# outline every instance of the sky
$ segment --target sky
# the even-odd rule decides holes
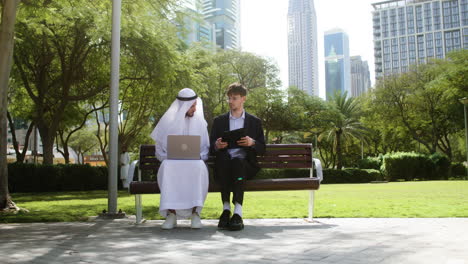
[[[350,56],[355,56],[360,55],[362,59],[368,61],[372,85],[375,82],[373,48],[372,15],[373,8],[371,3],[380,2],[377,0],[314,0],[315,8],[317,16],[317,28],[319,63],[319,90],[321,98],[325,98],[324,41],[324,32],[336,28],[341,28],[348,34],[350,49]],[[287,35],[287,16],[289,0],[241,0],[241,50],[250,52],[273,59],[277,64],[280,70],[280,77],[285,89],[288,85],[288,58]]]

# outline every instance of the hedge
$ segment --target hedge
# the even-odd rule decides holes
[[[447,157],[441,154],[437,153],[428,156],[423,154],[411,152],[399,152],[395,153],[390,153],[383,156],[381,171],[383,172],[386,180],[391,181],[401,180],[402,179],[407,181],[418,180],[439,180],[448,179],[450,163]]]
[[[44,192],[69,191],[107,190],[108,172],[107,167],[94,167],[87,165],[70,164],[66,165],[61,164],[57,165],[52,165],[12,163],[8,164],[9,182],[9,188],[10,192]]]
[[[381,175],[380,171],[372,169],[366,169],[348,168],[343,170],[331,169],[323,169],[324,178],[322,183],[326,184],[329,183],[368,183],[373,181],[377,181],[381,180]]]
[[[455,163],[453,163],[452,162],[450,172],[451,170],[451,178],[454,179],[463,179],[468,180],[467,171],[467,169],[463,163],[459,162]]]
[[[324,178],[322,182],[323,184],[334,183],[366,183],[374,181],[378,181],[382,180],[382,176],[380,171],[372,169],[364,169],[351,168],[347,169],[340,170],[334,169],[323,169],[323,176]],[[259,173],[254,179],[266,179],[289,178],[302,178],[310,176],[310,169],[262,169]]]
[[[383,156],[378,156],[380,157],[369,157],[359,160],[358,159],[357,167],[361,169],[369,169],[380,170],[382,163]]]

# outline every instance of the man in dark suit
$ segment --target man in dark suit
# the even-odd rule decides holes
[[[223,204],[223,211],[219,220],[218,227],[231,230],[240,230],[244,228],[242,217],[242,208],[244,193],[244,180],[253,178],[260,169],[256,158],[257,154],[263,154],[265,150],[265,143],[261,120],[256,117],[245,112],[244,107],[244,103],[246,100],[247,90],[242,84],[234,83],[228,87],[227,94],[229,102],[230,111],[215,118],[211,129],[210,140],[211,151],[216,157],[215,161],[214,176],[215,180],[221,187],[221,196]],[[229,144],[222,139],[223,135],[225,131],[232,131],[240,128],[244,128],[245,136],[238,139],[237,144]],[[232,202],[235,206],[234,213],[231,218],[230,194],[232,190],[233,196]]]

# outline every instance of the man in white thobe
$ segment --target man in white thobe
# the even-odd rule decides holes
[[[176,99],[162,117],[151,134],[156,143],[156,157],[162,162],[157,175],[158,184],[161,191],[159,213],[166,219],[161,228],[164,229],[171,229],[177,226],[177,219],[182,219],[191,218],[191,227],[197,229],[202,227],[200,216],[208,190],[208,185],[209,181],[207,168],[204,160],[208,160],[209,148],[209,138],[207,128],[207,123],[203,114],[203,108],[201,100],[192,89],[184,88],[178,94]],[[167,160],[167,135],[197,135],[201,137],[200,146],[200,160]]]

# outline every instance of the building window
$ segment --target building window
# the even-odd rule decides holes
[[[462,23],[464,26],[468,26],[468,0],[461,0],[461,9]]]
[[[453,0],[451,1],[447,1],[443,2],[443,13],[444,29],[447,29],[460,26],[459,19],[458,0]]]
[[[440,8],[440,2],[434,2],[432,3],[433,19],[433,24],[434,30],[439,30],[441,29],[441,25]]]
[[[464,28],[466,29],[463,29],[463,33],[464,31],[463,36],[464,48],[467,49],[468,49],[468,28]]]
[[[389,54],[390,52],[390,41],[388,40],[384,40],[383,43],[383,47],[384,51],[383,49],[384,54]]]
[[[417,33],[419,33],[423,32],[423,14],[422,7],[423,6],[419,5],[417,6],[416,7],[416,19]]]
[[[461,48],[460,31],[458,30],[454,31],[444,32],[445,44],[445,52],[447,53],[453,50],[459,49]]]
[[[432,30],[432,22],[431,7],[431,3],[425,3],[424,6],[424,17],[425,31],[428,32]]]
[[[435,32],[434,34],[435,46],[435,50],[436,58],[442,58],[444,57],[443,46],[442,33],[440,32]]]
[[[420,59],[425,57],[424,39],[424,37],[423,35],[419,35],[418,37],[417,35],[418,52],[418,58],[420,58]]]
[[[416,57],[416,52],[415,37],[413,36],[409,36],[408,38],[408,42],[409,58],[411,59],[415,59]]]
[[[407,19],[408,34],[414,34],[414,11],[412,6],[406,7]]]
[[[388,37],[389,27],[389,25],[387,13],[388,12],[384,11],[381,13],[382,17],[382,34],[384,38]]]
[[[399,35],[402,36],[406,34],[406,30],[405,13],[405,9],[402,7],[398,9],[398,17],[399,31]]]
[[[393,38],[391,41],[391,47],[392,53],[398,53],[398,38]]]
[[[433,39],[433,35],[432,33],[428,33],[425,35],[426,45],[426,56],[429,57],[434,57],[434,50]]]
[[[397,24],[396,9],[391,9],[390,12],[390,25],[391,37],[393,37],[397,36]]]

